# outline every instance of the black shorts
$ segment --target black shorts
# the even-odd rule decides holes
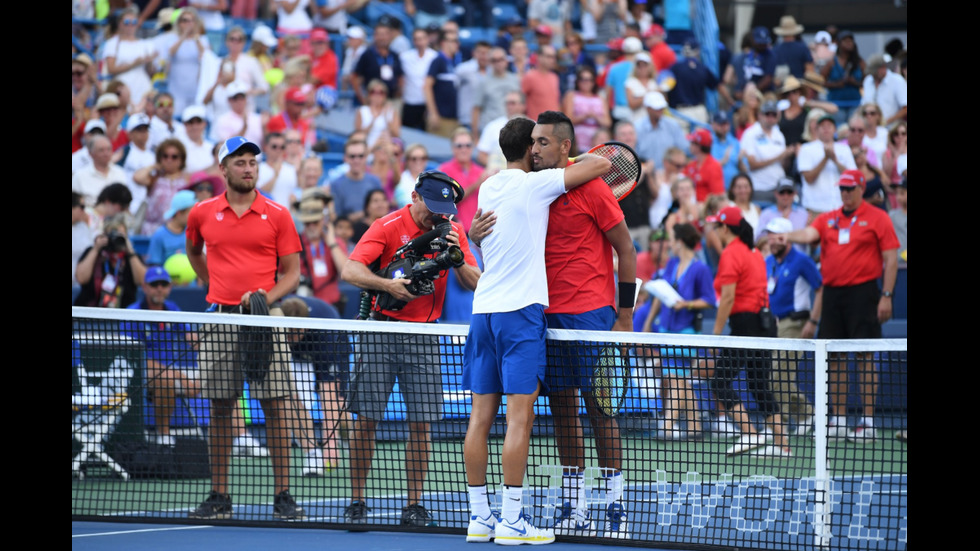
[[[877,309],[881,294],[876,279],[858,285],[843,287],[824,287],[822,313],[818,337],[822,339],[870,339],[881,338],[881,325],[878,320]]]

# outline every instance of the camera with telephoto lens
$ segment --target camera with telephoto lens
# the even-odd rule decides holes
[[[106,248],[108,251],[114,253],[123,252],[127,250],[127,240],[125,235],[117,230],[111,230],[106,235],[108,241]]]
[[[416,296],[430,295],[435,292],[434,280],[440,278],[440,273],[452,267],[461,267],[464,263],[464,254],[459,246],[448,243],[447,237],[453,227],[446,217],[437,214],[432,217],[434,228],[428,232],[408,242],[396,251],[391,262],[383,269],[375,273],[381,277],[389,279],[409,279],[411,282],[405,286],[406,290]],[[375,304],[376,310],[396,311],[402,309],[407,303],[385,292],[379,292]]]

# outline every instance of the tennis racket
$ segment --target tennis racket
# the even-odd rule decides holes
[[[610,187],[618,201],[622,201],[638,184],[641,176],[641,166],[638,156],[630,146],[620,142],[611,141],[595,146],[587,152],[608,159],[612,164],[611,170],[601,177]]]
[[[628,361],[619,348],[612,346],[607,346],[600,351],[593,374],[592,394],[601,412],[610,417],[617,415],[624,401],[628,385],[629,377]]]

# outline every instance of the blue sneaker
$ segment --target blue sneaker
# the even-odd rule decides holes
[[[627,518],[627,514],[625,509],[621,503],[617,502],[609,505],[606,512],[606,519],[605,536],[609,538],[618,539],[628,539],[629,537]]]
[[[565,502],[561,506],[556,508],[554,529],[555,535],[568,536],[577,536],[594,537],[596,533],[588,510],[578,509],[580,508],[572,509],[570,502]]]

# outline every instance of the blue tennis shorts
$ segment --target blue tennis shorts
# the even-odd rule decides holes
[[[534,304],[516,311],[473,315],[464,351],[463,388],[477,394],[532,394],[537,390],[539,381],[543,381],[546,361],[546,327],[543,305]]]
[[[551,392],[571,388],[579,388],[585,390],[591,390],[593,370],[602,347],[597,345],[589,346],[582,342],[562,341],[560,349],[551,351],[544,381]],[[603,331],[610,331],[615,322],[616,312],[612,307],[607,306],[579,314],[550,314],[546,315],[548,328]]]

